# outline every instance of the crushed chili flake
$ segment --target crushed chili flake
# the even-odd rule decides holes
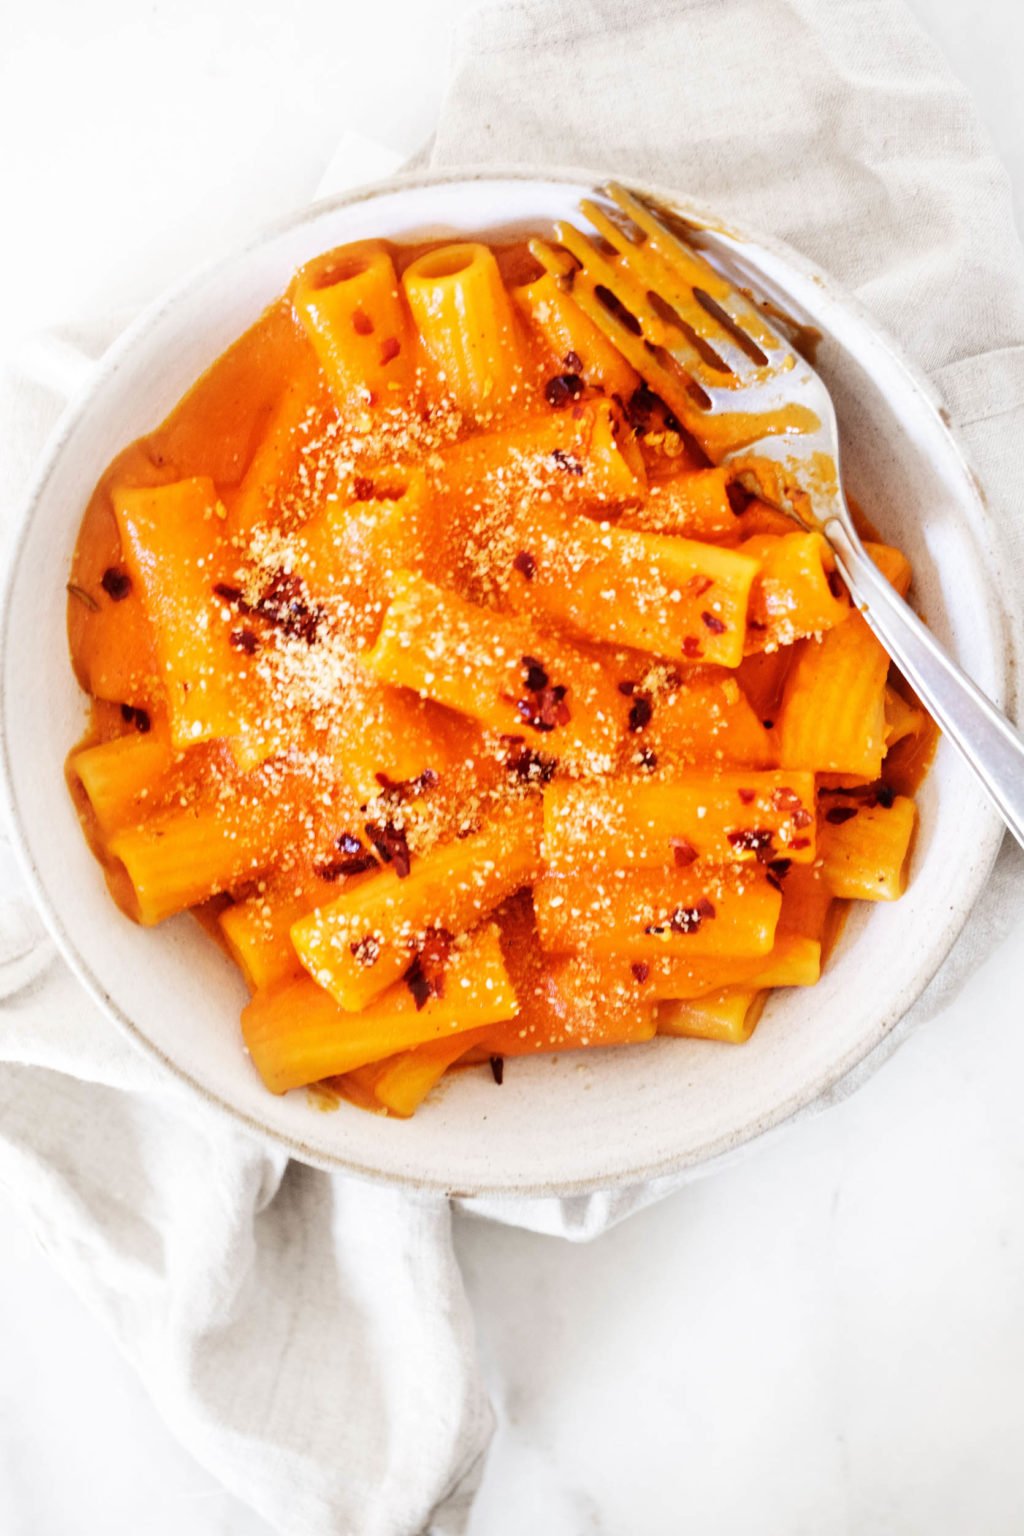
[[[698,931],[703,921],[715,917],[716,913],[714,906],[708,898],[702,897],[695,907],[677,906],[665,921],[648,925],[644,930],[647,935],[661,936],[669,931],[682,934],[690,934]]]
[[[522,575],[527,582],[531,582],[536,574],[536,561],[532,554],[522,549],[517,554],[513,562],[513,568]]]
[[[354,500],[364,502],[373,499],[375,491],[374,481],[370,478],[365,476],[358,476],[353,480],[352,493]]]
[[[542,784],[550,782],[558,766],[557,760],[528,747],[521,737],[506,736],[501,739],[508,743],[510,748],[506,763],[507,770],[522,782]]]
[[[576,373],[567,372],[550,378],[545,385],[544,393],[547,403],[557,409],[563,408],[581,395],[584,386],[582,378]]]
[[[880,783],[847,787],[821,787],[818,791],[818,796],[840,796],[864,801],[865,807],[869,809],[879,806],[885,809],[891,808],[895,798],[895,792],[891,786]]]
[[[560,448],[555,448],[552,452],[551,456],[561,469],[576,476],[583,476],[583,464],[577,457]]]
[[[101,579],[101,586],[112,601],[119,602],[128,597],[132,588],[132,582],[128,573],[116,567],[108,567],[104,572]]]
[[[255,654],[258,648],[258,639],[254,631],[247,627],[237,630],[232,630],[229,635],[229,643],[235,648],[240,650],[245,654],[251,656]]]
[[[782,813],[789,813],[795,829],[809,826],[813,819],[811,812],[804,807],[798,794],[790,786],[780,786],[773,790],[770,798],[773,808]]]
[[[517,711],[525,723],[538,730],[548,732],[558,726],[567,724],[571,717],[568,705],[564,702],[567,690],[563,685],[554,685],[534,692],[531,698],[516,701]]]
[[[811,841],[808,837],[793,838],[788,846],[794,851],[806,848],[811,845]]]
[[[444,972],[454,937],[445,929],[433,929],[428,932],[420,949],[403,978],[413,996],[417,1011],[421,1010],[430,998],[444,996]]]
[[[637,693],[634,697],[629,711],[628,726],[630,732],[635,733],[644,729],[651,721],[653,714],[653,704],[650,695],[645,693]]]
[[[439,775],[434,769],[427,767],[418,775],[412,779],[401,781],[391,779],[384,771],[377,771],[374,777],[386,797],[400,804],[420,797],[439,783]]]
[[[630,969],[633,976],[638,983],[642,985],[648,979],[650,972],[650,965],[646,962],[640,961],[632,962]]]
[[[583,367],[582,360],[574,350],[570,350],[563,359],[563,364],[568,371],[582,375]]]
[[[340,851],[341,857],[336,856],[314,864],[314,871],[322,880],[333,881],[345,876],[358,874],[377,866],[377,860],[373,852],[365,848],[360,839],[352,833],[343,832],[336,839],[336,846]]]
[[[629,680],[623,680],[618,683],[618,691],[625,696],[631,696],[636,692],[638,685],[636,682]]]
[[[748,628],[753,631],[762,632],[767,631],[768,627],[767,623],[752,618],[748,618]]]
[[[375,964],[380,955],[381,947],[381,941],[374,934],[369,934],[360,939],[349,944],[350,951],[359,964],[368,968]]]
[[[399,879],[404,879],[410,874],[411,858],[406,832],[392,821],[381,823],[369,821],[363,825],[365,831],[382,862],[393,866],[395,873]]]
[[[673,856],[676,867],[683,868],[688,867],[694,863],[698,857],[697,849],[687,839],[680,837],[671,837],[669,841],[673,851]]]
[[[660,404],[659,398],[645,383],[641,383],[624,404],[623,409],[629,424],[639,436],[649,428],[651,416]]]
[[[715,634],[720,634],[725,632],[727,627],[723,620],[709,611],[706,610],[701,612],[701,619],[706,628],[711,632]]]
[[[855,817],[858,813],[856,806],[835,806],[825,812],[825,821],[833,825],[841,825]]]
[[[683,641],[681,647],[683,655],[689,659],[699,659],[703,654],[699,640],[694,636],[686,636]]]
[[[525,680],[526,687],[532,692],[540,692],[549,685],[549,675],[540,661],[533,657],[524,655],[521,659],[521,664],[526,673]]]
[[[649,771],[657,769],[658,759],[656,754],[650,747],[644,746],[639,749],[637,756],[639,765]]]
[[[401,345],[397,338],[393,337],[388,337],[381,343],[380,354],[380,362],[382,366],[385,366],[397,357],[400,353],[401,349]]]
[[[242,597],[241,589],[226,583],[221,582],[214,585],[213,590],[214,594],[230,604],[237,605],[241,603]]]
[[[702,596],[714,585],[713,579],[706,576],[694,575],[688,579],[685,585],[685,590],[695,598]]]
[[[740,787],[737,792],[741,802],[745,804],[749,804],[753,802],[756,797],[756,792],[753,788]]]
[[[139,733],[146,734],[151,730],[151,718],[147,710],[122,703],[121,708],[122,719],[127,723],[133,724]]]
[[[729,844],[739,853],[752,852],[759,863],[769,864],[773,848],[774,833],[770,830],[750,828],[727,833]]]
[[[504,1074],[504,1057],[499,1054],[492,1054],[489,1058],[489,1064],[493,1079],[496,1085],[501,1086],[503,1082]]]
[[[352,318],[353,328],[358,335],[365,336],[372,334],[374,327],[372,319],[362,310],[357,308],[353,313]]]

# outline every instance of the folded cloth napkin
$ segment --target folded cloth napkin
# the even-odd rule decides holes
[[[0,1177],[64,1272],[111,1329],[176,1435],[232,1490],[290,1536],[438,1536],[463,1530],[491,1425],[444,1203],[308,1169],[215,1118],[119,1036],[77,987],[22,898],[9,859],[0,884]],[[582,164],[675,186],[722,212],[788,239],[851,286],[934,379],[968,446],[1004,535],[1007,580],[1022,577],[1024,524],[1017,507],[1024,406],[1024,272],[1004,176],[962,90],[899,2],[877,0],[514,0],[473,12],[462,27],[430,163]],[[665,1178],[639,1188],[566,1201],[462,1202],[473,1213],[571,1237],[588,1237],[683,1182]],[[944,1003],[991,946],[1021,887],[1021,859],[1004,849],[984,905],[939,976],[893,1039]],[[7,525],[57,404],[46,391],[9,379],[0,400],[6,474],[0,508]]]

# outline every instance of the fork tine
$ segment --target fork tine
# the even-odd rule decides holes
[[[607,192],[619,208],[648,238],[643,248],[620,233],[617,248],[624,244],[629,248],[622,251],[623,260],[631,263],[649,249],[648,258],[653,255],[664,272],[684,285],[681,296],[686,319],[718,351],[722,345],[742,348],[736,372],[750,374],[752,357],[736,339],[736,331],[777,366],[779,361],[771,354],[791,352],[785,340],[765,319],[760,310],[714,268],[692,247],[682,241],[649,209],[619,184],[608,185]],[[698,296],[702,292],[711,300],[711,308],[705,308]],[[717,309],[726,321],[713,313]]]
[[[695,374],[702,366],[699,356],[689,343],[669,354],[658,341],[650,341],[644,336],[661,336],[665,326],[631,278],[610,263],[582,233],[569,224],[559,223],[554,231],[557,241],[580,265],[567,268],[564,255],[540,240],[531,241],[530,250],[560,285],[569,288],[576,303],[658,393],[687,429],[696,433],[705,421],[711,401]],[[634,319],[634,328],[602,300],[597,289],[603,288],[620,300]]]

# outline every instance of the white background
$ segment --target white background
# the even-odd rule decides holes
[[[950,1009],[918,1035],[851,1101],[585,1248],[464,1222],[457,1234],[500,1426],[471,1528],[472,1536],[679,1536],[1019,1535],[1024,1529],[1024,1028],[1021,999],[1024,922]],[[130,310],[175,277],[310,197],[342,133],[359,128],[410,154],[428,137],[444,90],[451,29],[466,0],[393,0],[386,6],[338,0],[30,0],[0,0],[0,356],[10,356],[40,326]],[[0,1204],[0,1531],[5,1536],[268,1536],[267,1527],[232,1499],[174,1443],[109,1341],[6,1208]],[[914,0],[914,8],[970,87],[1013,175],[1019,213],[1024,207],[1024,7],[1019,0]]]

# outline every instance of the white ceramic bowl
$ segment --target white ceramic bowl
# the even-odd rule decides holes
[[[774,997],[751,1043],[741,1049],[665,1038],[637,1048],[514,1061],[500,1090],[482,1070],[447,1080],[409,1123],[377,1118],[344,1105],[326,1114],[302,1090],[277,1099],[265,1091],[244,1052],[237,1019],[245,996],[237,972],[186,916],[150,932],[134,927],[113,906],[79,829],[61,774],[66,752],[82,731],[85,709],[67,658],[64,585],[82,509],[101,471],[120,447],[158,424],[193,381],[284,287],[295,267],[316,253],[367,235],[423,237],[540,226],[573,212],[596,179],[581,173],[405,178],[314,207],[176,289],[144,314],[103,359],[58,426],[16,538],[3,612],[3,768],[15,837],[42,913],[69,963],[112,1018],[210,1101],[307,1160],[434,1190],[526,1194],[581,1192],[692,1167],[739,1146],[823,1095],[879,1046],[931,977],[969,913],[995,854],[1002,830],[960,762],[943,746],[921,795],[921,824],[908,895],[896,905],[856,908],[820,985]],[[846,482],[879,526],[914,561],[920,609],[963,666],[999,702],[1004,694],[1005,628],[982,505],[970,473],[926,386],[846,295],[791,251],[756,236],[718,233],[710,238],[747,269],[752,285],[824,335],[818,363],[833,393],[842,429]],[[700,212],[663,189],[650,189],[698,219]]]

